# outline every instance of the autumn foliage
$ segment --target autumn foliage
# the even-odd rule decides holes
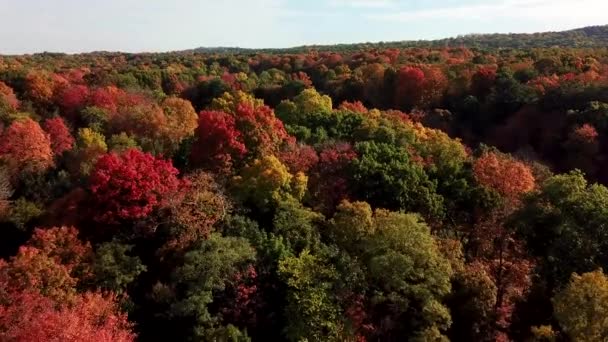
[[[75,142],[75,140],[71,134],[64,120],[60,117],[54,117],[56,118],[47,119],[44,123],[44,129],[49,136],[51,141],[51,147],[53,152],[56,156],[60,156],[64,152],[71,150]]]
[[[21,172],[42,172],[53,166],[53,154],[51,140],[48,135],[44,132],[38,123],[28,118],[12,123],[2,134],[0,138],[0,156],[6,163],[13,174]]]
[[[476,35],[429,43],[413,42],[306,47],[272,51],[211,49],[201,52],[128,54],[114,52],[68,55],[48,53],[0,58],[0,341],[519,341],[603,340],[605,336],[608,256],[608,91],[608,51],[588,42],[606,29],[597,27],[571,34],[567,44],[586,48],[503,49],[504,40]],[[543,38],[549,46],[561,45],[555,33],[528,38],[509,36],[508,46]],[[460,42],[473,42],[485,48],[466,48]]]
[[[523,163],[502,155],[495,153],[489,152],[484,154],[477,159],[474,165],[474,173],[477,180],[482,184],[496,191],[503,196],[510,199],[516,199],[522,194],[530,191],[535,187],[534,177],[530,169]]]
[[[0,306],[0,336],[1,340],[30,342],[39,341],[59,341],[82,342],[89,341],[122,342],[135,341],[135,335],[132,331],[132,324],[127,321],[126,314],[120,312],[115,297],[93,293],[89,293],[77,298],[70,303],[55,303],[50,299],[34,292],[14,293],[8,298],[10,304]]]
[[[177,178],[178,170],[173,167],[170,161],[159,159],[135,149],[131,149],[119,155],[113,153],[102,156],[97,162],[90,178],[90,189],[95,204],[94,208],[96,212],[95,219],[101,222],[116,223],[122,220],[134,220],[144,218],[166,201],[168,197],[175,193],[180,188],[180,182]]]

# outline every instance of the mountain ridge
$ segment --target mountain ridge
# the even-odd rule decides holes
[[[550,48],[554,47],[567,48],[589,48],[608,47],[608,25],[598,25],[563,31],[551,31],[532,33],[498,33],[470,34],[434,40],[411,40],[384,42],[372,42],[326,45],[306,45],[284,48],[252,48],[230,47],[200,47],[180,52],[210,53],[230,53],[234,54],[247,53],[296,53],[313,50],[320,51],[347,51],[379,48],[452,47],[462,47],[488,49],[513,48]]]

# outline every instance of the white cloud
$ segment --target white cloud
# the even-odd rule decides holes
[[[404,10],[393,13],[381,13],[367,14],[368,18],[385,21],[391,21],[408,22],[424,20],[471,20],[490,21],[504,19],[513,20],[515,24],[519,20],[532,20],[539,24],[544,24],[547,28],[568,26],[585,26],[595,24],[605,24],[608,20],[606,16],[608,9],[608,0],[602,0],[508,0],[482,4],[408,11]]]

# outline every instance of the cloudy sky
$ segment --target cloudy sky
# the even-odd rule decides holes
[[[309,44],[320,44],[441,38],[470,33],[519,32],[532,32],[570,29],[584,26],[608,24],[608,0],[197,0],[0,0],[0,54],[14,54],[46,51],[63,52],[83,52],[101,50],[138,52],[145,51],[165,51],[194,48],[200,46],[287,47]]]

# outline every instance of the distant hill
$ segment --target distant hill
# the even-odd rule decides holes
[[[608,47],[608,25],[603,26],[593,26],[566,31],[525,34],[473,34],[437,40],[427,40],[409,41],[365,43],[327,45],[313,45],[279,49],[250,49],[235,47],[200,47],[186,52],[232,54],[253,53],[299,53],[311,50],[324,51],[352,51],[379,48],[437,47],[462,47],[488,49],[513,48],[549,48],[554,47],[589,48]]]

